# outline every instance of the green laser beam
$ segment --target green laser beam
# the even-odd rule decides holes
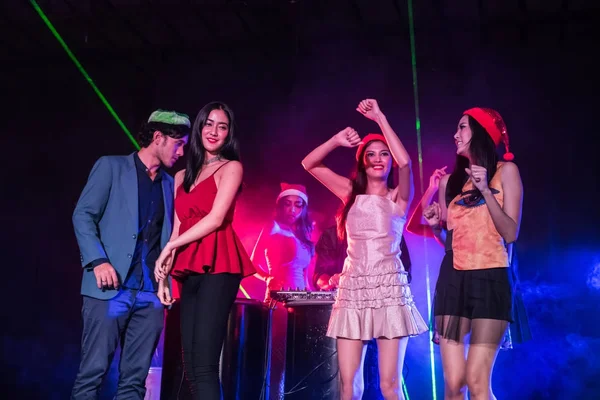
[[[405,400],[409,400],[408,392],[407,389],[404,378],[402,378],[402,389]]]
[[[35,0],[29,0],[33,7],[65,51],[71,60],[73,61],[77,68],[82,74],[86,80],[91,86],[102,102],[133,144],[136,149],[140,151],[140,146],[136,140],[119,117],[116,112],[85,70],[53,25]],[[240,289],[246,298],[250,299],[249,295],[240,283]]]
[[[408,15],[409,21],[410,41],[411,57],[412,75],[413,89],[415,112],[416,121],[417,143],[418,157],[420,181],[420,188],[421,196],[424,192],[423,165],[421,134],[421,125],[419,107],[419,99],[417,77],[416,54],[416,49],[414,29],[414,24],[413,5],[412,0],[408,0]]]
[[[117,114],[104,95],[103,95],[90,76],[86,71],[65,42],[41,8],[35,0],[30,0],[31,4],[40,17],[57,40],[89,84],[121,128],[133,144],[137,150],[141,149],[138,143]]]
[[[420,187],[421,197],[424,193],[423,158],[421,134],[421,124],[419,106],[419,97],[417,75],[416,50],[414,23],[413,0],[407,0],[410,41],[410,45],[412,73],[414,104],[416,124],[418,159],[420,182]],[[432,399],[437,400],[437,394],[435,370],[435,361],[433,343],[431,339],[429,342],[432,391]],[[431,291],[429,265],[427,261],[427,247],[426,238],[424,238],[424,244],[426,264],[425,272],[426,274],[426,290],[427,296],[428,316],[431,317]],[[432,334],[430,331],[430,340]],[[409,396],[405,396],[407,400]]]

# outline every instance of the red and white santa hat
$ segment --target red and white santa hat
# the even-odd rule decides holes
[[[286,196],[294,195],[300,197],[308,205],[308,198],[306,188],[302,185],[296,184],[280,183],[281,191],[277,198],[276,203],[282,198]]]
[[[468,115],[475,119],[485,129],[492,139],[496,146],[501,142],[503,142],[506,151],[503,157],[505,161],[512,161],[514,158],[514,154],[510,152],[508,134],[506,126],[504,121],[500,114],[495,110],[488,108],[475,107],[468,110],[464,111],[463,115]]]

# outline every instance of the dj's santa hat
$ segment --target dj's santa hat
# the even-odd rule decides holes
[[[506,151],[503,157],[505,161],[512,161],[514,158],[514,154],[510,152],[509,145],[509,140],[506,125],[500,114],[495,109],[475,107],[468,110],[464,111],[463,115],[468,115],[476,120],[479,124],[483,126],[492,139],[496,146],[502,141],[504,144]]]
[[[306,188],[302,185],[296,184],[280,183],[281,191],[277,198],[276,203],[282,198],[286,196],[294,195],[299,197],[304,200],[305,203],[308,204],[308,198]]]

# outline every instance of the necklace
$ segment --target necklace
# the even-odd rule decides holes
[[[216,162],[220,161],[222,156],[218,155],[204,162],[203,164],[206,165]]]

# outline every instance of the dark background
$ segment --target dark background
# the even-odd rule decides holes
[[[594,398],[600,389],[600,332],[596,322],[600,309],[600,237],[598,230],[597,92],[594,35],[599,33],[600,9],[597,1],[535,0],[414,1],[414,12],[423,177],[419,170],[407,1],[399,0],[288,0],[230,1],[41,0],[39,4],[128,128],[134,132],[155,108],[174,109],[194,116],[204,104],[215,99],[227,102],[236,112],[245,170],[245,188],[238,207],[236,227],[249,252],[270,212],[281,181],[306,184],[314,211],[329,217],[339,207],[335,198],[303,171],[300,161],[306,153],[349,124],[364,134],[378,128],[353,110],[366,97],[376,98],[413,157],[418,201],[422,178],[425,185],[434,168],[454,165],[453,132],[463,109],[475,106],[495,107],[505,119],[525,190],[519,249],[522,286],[535,340],[500,354],[492,381],[499,399]],[[2,331],[2,391],[10,398],[67,399],[78,365],[81,328],[79,288],[81,273],[70,216],[93,162],[102,155],[131,153],[131,143],[28,1],[4,0],[0,6],[0,85],[2,95],[4,183],[1,198],[3,235],[5,320]],[[427,288],[434,285],[442,253],[434,242],[407,234],[414,270],[413,290],[421,313],[427,315]],[[428,338],[424,335],[411,341],[406,359],[408,389],[412,399],[433,398]],[[342,174],[351,171],[354,153],[341,149],[331,156],[329,164]],[[443,387],[438,348],[434,348],[437,396],[441,398]],[[258,285],[250,278],[244,284],[249,288]],[[184,166],[180,161],[172,173]]]

